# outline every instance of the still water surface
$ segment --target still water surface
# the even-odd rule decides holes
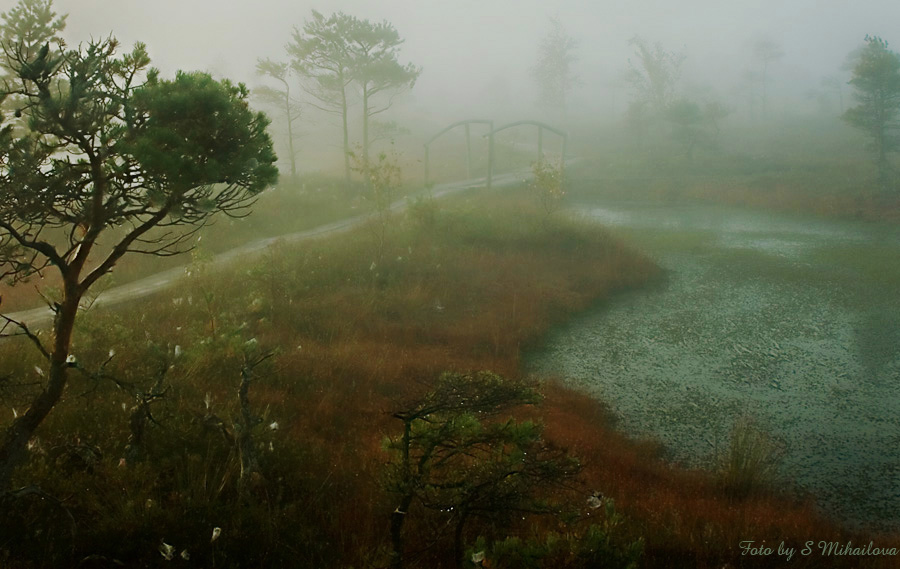
[[[780,452],[780,474],[784,481],[814,495],[826,511],[849,524],[887,529],[900,527],[900,230],[896,226],[835,221],[716,206],[662,206],[631,203],[583,204],[581,210],[648,253],[668,272],[664,285],[628,293],[584,314],[552,333],[543,348],[529,356],[529,371],[562,375],[610,403],[628,433],[660,439],[676,460],[690,465],[711,466],[727,444],[735,418],[745,413],[773,437]]]

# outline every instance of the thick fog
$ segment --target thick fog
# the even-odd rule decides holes
[[[454,117],[479,108],[528,109],[534,105],[534,89],[529,74],[541,37],[547,32],[549,18],[558,17],[570,35],[580,42],[576,67],[582,85],[571,95],[572,110],[611,113],[624,108],[628,92],[617,79],[632,53],[627,41],[635,35],[686,55],[682,84],[685,92],[723,100],[740,96],[742,78],[753,67],[752,44],[766,37],[782,48],[785,56],[770,67],[770,100],[792,104],[830,75],[847,76],[840,68],[848,53],[869,33],[900,44],[900,3],[888,0],[852,2],[813,0],[764,0],[757,2],[638,0],[630,3],[526,0],[389,1],[345,0],[326,2],[260,0],[251,2],[100,0],[57,0],[56,11],[70,14],[65,35],[72,43],[112,33],[127,45],[139,40],[147,43],[155,65],[168,75],[178,69],[203,69],[253,85],[259,82],[252,72],[257,58],[285,59],[284,48],[294,26],[301,26],[313,8],[326,14],[341,10],[358,17],[391,22],[406,41],[399,60],[421,66],[424,71],[415,89],[406,98],[404,107]]]
[[[160,559],[209,567],[510,567],[527,557],[532,567],[643,566],[764,567],[771,561],[747,560],[747,543],[821,544],[821,563],[799,556],[801,567],[856,566],[853,556],[900,552],[900,185],[900,0],[252,0],[0,0],[0,14],[20,4],[66,16],[41,35],[4,17],[0,76],[0,472],[0,566],[158,566]],[[62,58],[44,42],[61,35],[73,52]],[[147,69],[141,41],[163,81]]]

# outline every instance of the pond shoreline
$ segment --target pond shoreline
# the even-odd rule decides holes
[[[668,272],[664,284],[618,296],[615,303],[590,310],[549,335],[543,348],[529,355],[526,367],[531,372],[557,374],[606,401],[619,417],[622,430],[633,436],[654,438],[662,442],[676,462],[710,469],[727,443],[735,419],[747,414],[774,439],[781,455],[779,473],[784,485],[812,494],[825,512],[850,527],[890,531],[900,527],[900,459],[893,450],[900,439],[900,360],[891,347],[900,335],[888,291],[864,281],[848,267],[827,264],[829,251],[849,249],[863,255],[871,239],[864,226],[712,206],[672,208],[622,203],[611,205],[581,204],[581,210],[641,247]],[[900,251],[900,239],[881,240],[880,244]],[[858,299],[868,291],[875,293],[862,304]]]

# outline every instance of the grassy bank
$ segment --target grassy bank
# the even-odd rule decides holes
[[[297,180],[284,175],[278,185],[263,192],[252,206],[252,215],[230,218],[222,216],[200,230],[182,249],[194,247],[203,255],[214,255],[246,244],[252,241],[300,232],[338,220],[372,212],[376,208],[355,171],[350,183],[317,173],[307,173]],[[486,154],[473,150],[471,169],[467,169],[464,149],[454,140],[435,148],[430,184],[465,180],[469,172],[474,178],[486,176]],[[37,307],[43,303],[42,295],[53,300],[58,296],[60,283],[54,271],[48,270],[15,287],[0,281],[0,294],[5,312],[13,312]],[[116,266],[114,272],[98,285],[97,290],[125,284],[189,262],[187,255],[160,257],[142,255],[130,255],[123,258]],[[405,148],[409,153],[396,155],[405,171],[401,186],[391,196],[396,200],[420,191],[424,182],[421,160],[413,159],[419,149]],[[495,174],[527,169],[532,156],[510,142],[497,144],[495,159]],[[109,249],[104,244],[114,242],[115,231],[98,245],[96,259],[102,259]]]
[[[64,399],[43,426],[17,481],[20,485],[39,484],[42,493],[25,493],[7,506],[0,549],[9,553],[10,566],[88,566],[167,566],[165,545],[174,547],[172,565],[216,567],[384,567],[388,561],[390,517],[397,505],[384,480],[390,456],[382,440],[403,430],[394,412],[431,391],[441,372],[487,370],[518,379],[520,355],[568,315],[659,277],[657,267],[599,228],[559,215],[549,217],[519,191],[470,193],[442,203],[423,201],[392,222],[383,246],[378,246],[379,227],[369,225],[347,234],[297,245],[276,245],[261,256],[216,269],[198,260],[178,288],[115,310],[83,313],[72,348],[79,363]],[[494,541],[488,560],[503,546],[509,567],[587,567],[601,550],[608,561],[643,546],[642,567],[769,567],[774,559],[742,557],[738,542],[749,539],[800,546],[807,540],[845,540],[848,536],[817,516],[811,506],[761,492],[737,496],[710,474],[678,470],[659,460],[655,444],[631,442],[615,431],[602,404],[550,380],[540,386],[545,401],[513,410],[518,419],[541,419],[546,440],[580,458],[581,475],[563,487],[546,488],[544,499],[560,505],[559,516],[530,515],[473,522],[462,535],[467,546],[483,545],[478,536]],[[451,540],[446,531],[454,512],[420,510],[410,510],[406,537],[409,567],[454,567]],[[3,402],[20,410],[27,393],[40,388],[40,362],[26,342],[0,344],[5,374]],[[243,481],[236,441],[249,428],[259,468]],[[242,378],[248,383],[253,420],[246,428],[237,394]],[[584,506],[594,490],[604,493],[604,509]],[[794,560],[797,567],[823,566],[816,555]],[[857,558],[833,558],[830,566],[861,566]]]
[[[372,211],[372,206],[365,198],[361,183],[348,185],[330,178],[312,175],[300,181],[293,181],[286,177],[277,186],[262,193],[252,208],[252,215],[233,218],[221,216],[199,231],[185,247],[195,247],[207,255],[223,252],[254,240],[267,238],[305,230],[340,219]],[[127,255],[115,268],[114,272],[100,284],[100,288],[120,285],[189,262],[190,256],[159,257],[140,255]],[[36,276],[29,281],[13,287],[0,283],[4,311],[9,312],[32,308],[41,304],[41,293],[52,297],[57,294],[58,280],[53,270],[46,270],[43,278]],[[114,242],[113,235],[99,243],[97,260],[107,253],[106,242]]]
[[[641,143],[626,130],[608,128],[606,137],[595,134],[603,129],[577,131],[577,153],[586,159],[571,169],[571,197],[604,196],[611,199],[659,201],[664,203],[699,202],[737,205],[778,211],[804,213],[847,219],[900,221],[900,180],[897,176],[896,157],[893,178],[881,183],[871,154],[866,151],[866,142],[857,132],[833,117],[806,117],[775,124],[725,125],[715,137],[710,134],[699,143],[690,157],[665,128]]]

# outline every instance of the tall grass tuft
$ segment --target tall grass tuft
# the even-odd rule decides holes
[[[744,498],[761,492],[771,487],[774,481],[778,459],[778,449],[771,437],[757,425],[756,421],[748,415],[741,415],[735,422],[732,429],[729,445],[720,459],[719,472],[724,489],[732,498]]]

